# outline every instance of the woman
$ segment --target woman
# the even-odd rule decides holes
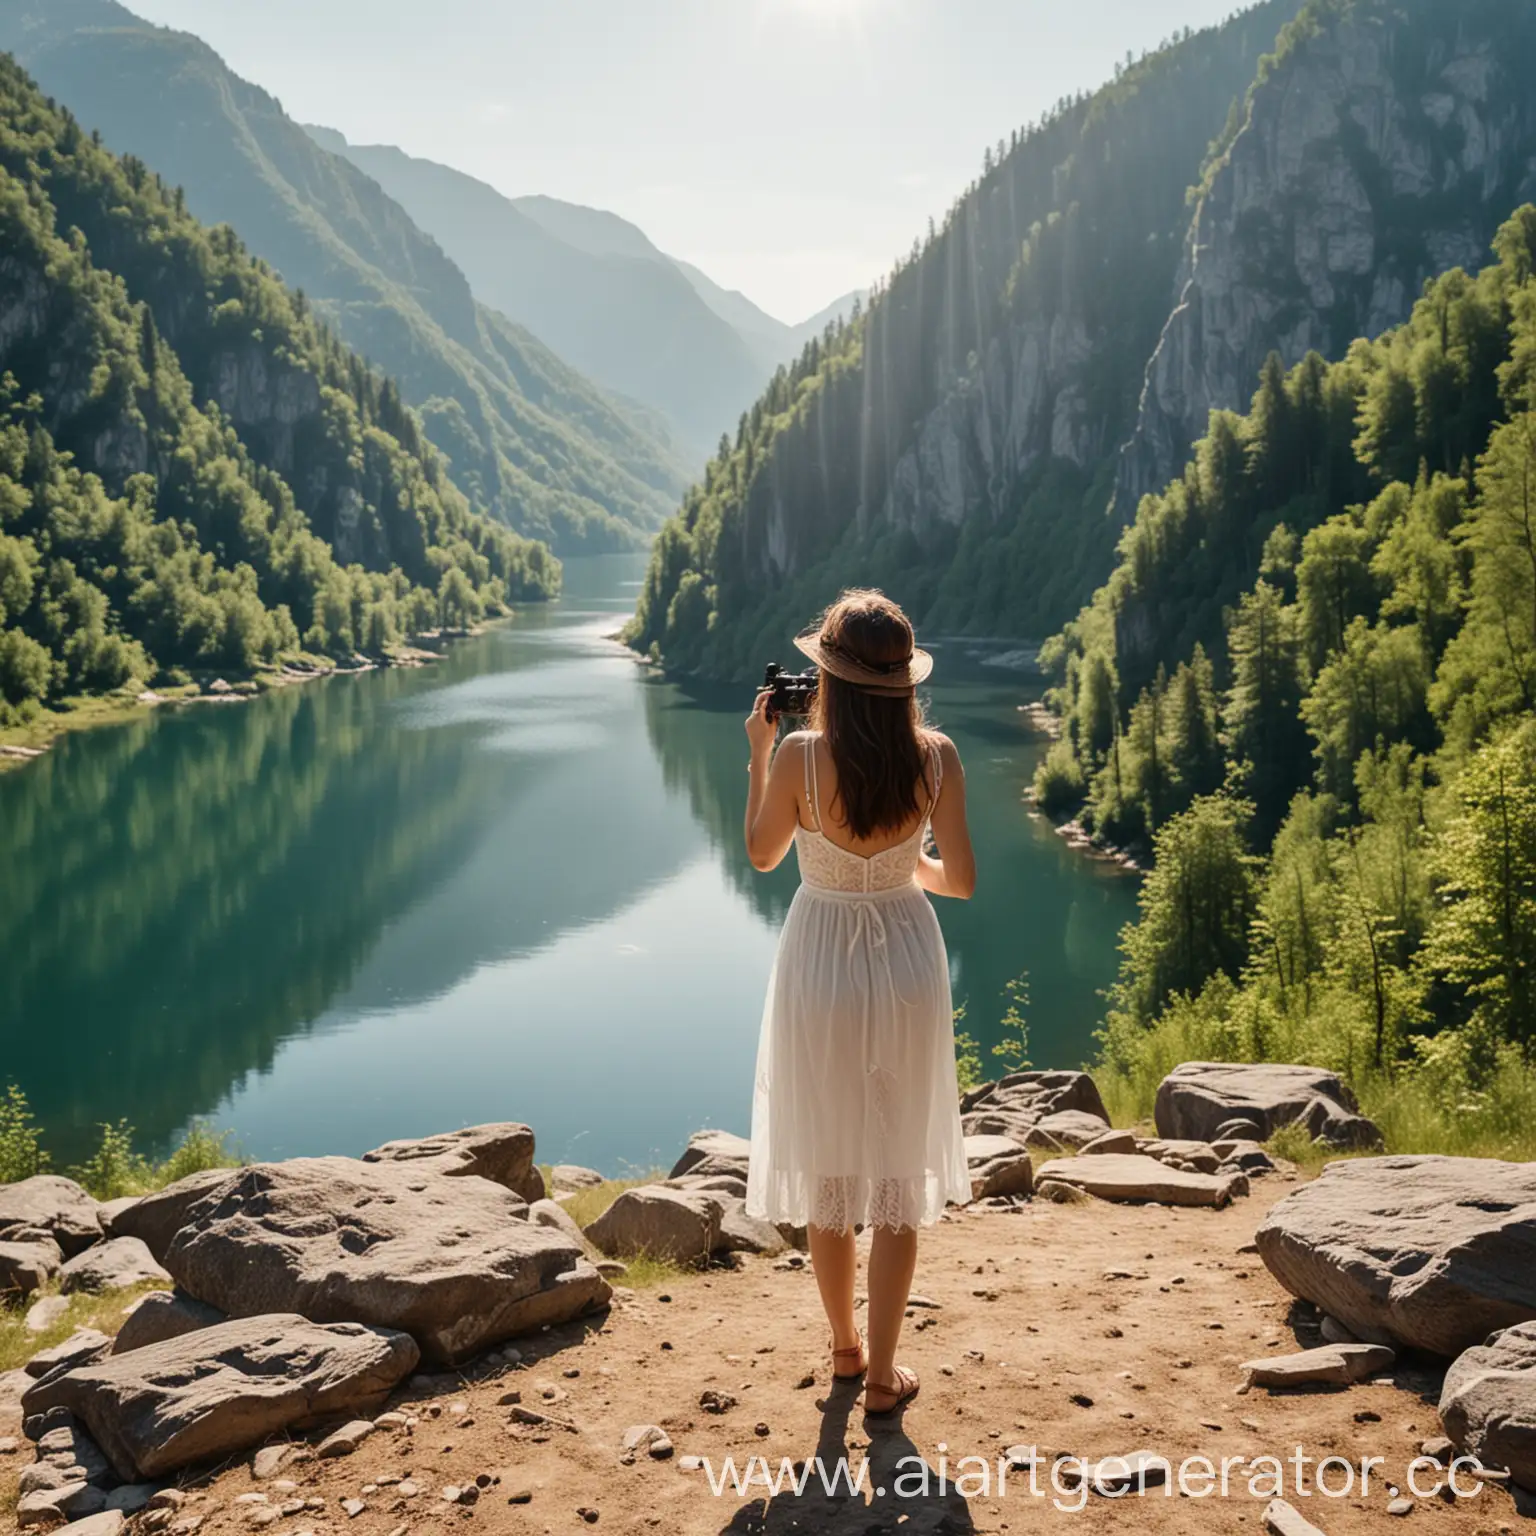
[[[759,693],[746,727],[752,749],[744,837],[754,867],[771,871],[795,843],[802,881],[786,920],[766,1001],[756,1077],[747,1209],[768,1221],[807,1225],[813,1266],[831,1330],[834,1377],[845,1381],[865,1376],[865,1414],[891,1417],[918,1393],[917,1375],[894,1359],[915,1265],[917,1227],[934,1223],[947,1202],[970,1198],[958,1105],[948,961],[937,919],[924,892],[968,899],[976,883],[961,764],[952,742],[925,726],[915,690],[933,668],[900,608],[877,591],[848,591],[796,643],[821,669],[809,729],[787,735],[775,753],[769,689]],[[870,1225],[867,1350],[854,1319],[855,1225]],[[925,850],[930,827],[940,856]]]

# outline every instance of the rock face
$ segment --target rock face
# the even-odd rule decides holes
[[[1361,1340],[1399,1343],[1454,1357],[1497,1330],[1536,1318],[1536,1166],[1485,1159],[1415,1156],[1338,1161],[1271,1208],[1255,1237],[1264,1263],[1288,1291],[1319,1306]]]
[[[1106,1201],[1152,1202],[1171,1205],[1221,1208],[1248,1191],[1247,1179],[1239,1174],[1210,1175],[1181,1171],[1142,1155],[1110,1154],[1049,1161],[1036,1171],[1037,1184],[1052,1182],[1069,1185]]]
[[[124,1320],[112,1342],[112,1353],[123,1353],[213,1326],[227,1320],[226,1314],[179,1291],[157,1291],[149,1294]]]
[[[74,1181],[55,1175],[38,1175],[0,1188],[0,1241],[7,1241],[21,1231],[44,1231],[51,1235],[65,1257],[71,1257],[102,1238],[103,1234],[96,1201]]]
[[[129,1483],[152,1479],[247,1448],[274,1434],[342,1412],[373,1409],[418,1362],[419,1352],[409,1335],[352,1324],[321,1325],[295,1315],[271,1315],[243,1319],[104,1360],[34,1386],[23,1401],[29,1415],[61,1406],[82,1420],[106,1453],[118,1475]]]
[[[155,1260],[146,1244],[138,1238],[125,1236],[112,1238],[85,1251],[66,1262],[61,1269],[61,1291],[67,1294],[77,1292],[99,1292],[130,1287],[147,1282],[170,1282],[170,1276]]]
[[[704,1193],[652,1185],[624,1191],[607,1210],[585,1229],[587,1237],[603,1252],[614,1258],[645,1254],[683,1264],[703,1264],[719,1244],[723,1208],[721,1200]]]
[[[38,1352],[23,1366],[29,1376],[39,1380],[59,1368],[72,1369],[104,1357],[111,1352],[112,1340],[98,1330],[82,1327],[57,1346]]]
[[[1484,1465],[1508,1470],[1518,1485],[1536,1493],[1536,1323],[1523,1323],[1491,1335],[1484,1344],[1470,1348],[1457,1358],[1445,1377],[1439,1407],[1444,1428],[1458,1451],[1476,1456]]]
[[[9,1293],[24,1298],[58,1275],[62,1262],[62,1255],[57,1244],[50,1239],[15,1242],[0,1242],[0,1294]]]
[[[456,1364],[513,1335],[565,1320],[606,1304],[611,1290],[565,1234],[526,1221],[526,1205],[509,1191],[478,1177],[448,1177],[417,1164],[316,1157],[248,1168],[193,1206],[165,1255],[165,1265],[183,1291],[236,1317],[294,1311],[320,1322],[354,1321],[411,1333],[430,1362]]]
[[[1027,1196],[1031,1193],[1033,1181],[1031,1156],[1014,1139],[1004,1136],[966,1136],[964,1144],[973,1201],[1000,1196]]]
[[[1181,471],[1213,408],[1246,409],[1267,354],[1277,350],[1288,366],[1313,349],[1332,358],[1355,336],[1374,336],[1405,319],[1425,280],[1455,265],[1481,267],[1498,224],[1536,191],[1536,165],[1529,159],[1536,114],[1521,83],[1524,60],[1500,55],[1483,29],[1459,23],[1458,9],[1416,8],[1416,30],[1430,34],[1405,50],[1371,6],[1346,7],[1302,37],[1252,95],[1249,116],[1200,201],[1186,243],[1178,301],[1147,370],[1136,433],[1121,459],[1115,509],[1128,522],[1143,494],[1160,488]],[[1421,72],[1405,62],[1409,52],[1425,60]]]
[[[706,1129],[695,1133],[690,1139],[687,1147],[672,1169],[669,1177],[674,1178],[699,1172],[702,1166],[708,1163],[710,1172],[735,1172],[745,1180],[750,1153],[750,1141],[738,1135],[720,1130]]]
[[[1219,1139],[1235,1139],[1241,1127],[1247,1126],[1247,1139],[1262,1141],[1281,1128],[1300,1121],[1314,1138],[1342,1148],[1369,1149],[1381,1146],[1381,1135],[1372,1122],[1360,1115],[1352,1094],[1337,1074],[1308,1066],[1191,1062],[1176,1067],[1159,1086],[1153,1115],[1160,1138],[1209,1142]]]
[[[744,1252],[765,1255],[778,1254],[790,1246],[777,1227],[766,1221],[750,1215],[746,1210],[744,1198],[734,1195],[719,1196],[722,1212],[715,1252]]]
[[[534,1165],[535,1133],[528,1126],[516,1123],[493,1123],[415,1140],[393,1141],[363,1155],[364,1162],[404,1162],[429,1167],[447,1176],[479,1176],[512,1190],[530,1203],[546,1196],[542,1175]]]
[[[173,1237],[186,1221],[192,1208],[208,1194],[230,1182],[235,1176],[235,1170],[217,1169],[195,1173],[141,1199],[112,1216],[111,1229],[114,1237],[133,1237],[142,1241],[156,1261],[162,1262]]]
[[[1108,1129],[1108,1116],[1096,1086],[1088,1074],[1075,1071],[1023,1071],[983,1085],[961,1096],[962,1126],[966,1135],[1005,1135],[1025,1146],[1033,1129],[1048,1118],[1072,1110],[1100,1121],[1096,1135]],[[1087,1121],[1072,1122],[1086,1129]]]

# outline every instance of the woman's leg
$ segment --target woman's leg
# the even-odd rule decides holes
[[[860,1342],[854,1312],[856,1264],[855,1237],[852,1228],[840,1230],[825,1229],[812,1225],[808,1228],[809,1245],[814,1273],[832,1334],[834,1350],[851,1349]],[[843,1375],[852,1374],[852,1359],[840,1361],[838,1368]]]
[[[872,1408],[880,1409],[888,1406],[894,1394],[880,1392],[879,1387],[896,1384],[895,1356],[915,1268],[917,1248],[917,1229],[879,1226],[874,1229],[868,1268],[868,1383],[866,1401],[873,1392]]]

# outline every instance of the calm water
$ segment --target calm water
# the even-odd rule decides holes
[[[746,787],[745,694],[695,694],[653,677],[605,639],[632,605],[641,562],[629,557],[568,563],[564,599],[455,650],[437,667],[334,680],[238,704],[181,710],[65,740],[36,764],[0,777],[0,1076],[26,1089],[58,1162],[83,1156],[100,1121],[125,1117],[158,1148],[198,1115],[232,1131],[251,1157],[362,1151],[383,1141],[499,1118],[534,1125],[542,1159],[584,1162],[610,1171],[671,1161],[691,1130],[707,1124],[746,1131],[759,1011],[778,926],[796,884],[792,858],[771,877],[752,872],[738,841]],[[1020,804],[1040,748],[1016,712],[1035,684],[942,645],[932,708],[965,757],[981,880],[971,904],[938,902],[967,1028],[986,1044],[997,1037],[1006,980],[1029,971],[1031,1053],[1037,1065],[1078,1064],[1088,1054],[1120,927],[1135,910],[1132,881],[1072,854]]]

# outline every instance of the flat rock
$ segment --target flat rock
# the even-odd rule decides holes
[[[182,1290],[236,1317],[295,1311],[318,1322],[353,1321],[410,1332],[431,1364],[457,1364],[508,1338],[606,1306],[611,1290],[571,1237],[525,1220],[527,1207],[514,1192],[480,1177],[447,1177],[412,1160],[369,1163],[345,1158],[314,1158],[248,1167],[193,1207],[164,1260]]]
[[[509,1122],[486,1124],[418,1139],[393,1141],[363,1155],[364,1162],[402,1162],[430,1168],[445,1176],[480,1176],[509,1189],[529,1202],[546,1197],[543,1176],[534,1164],[535,1138],[532,1129],[522,1124]]]
[[[94,1293],[127,1288],[150,1282],[170,1283],[170,1276],[155,1259],[148,1247],[141,1239],[130,1236],[112,1237],[66,1261],[60,1273],[60,1290],[65,1294],[80,1292]]]
[[[1241,1175],[1208,1175],[1178,1170],[1143,1155],[1107,1154],[1086,1158],[1081,1157],[1049,1161],[1037,1171],[1037,1181],[1051,1180],[1071,1185],[1102,1200],[1148,1202],[1184,1206],[1225,1207],[1234,1197],[1247,1193],[1246,1179]]]
[[[1271,1208],[1255,1234],[1259,1253],[1274,1276],[1291,1294],[1314,1303],[1363,1341],[1400,1343],[1452,1358],[1501,1329],[1536,1318],[1536,1164],[1430,1155],[1338,1160]]]
[[[1336,1073],[1300,1065],[1193,1062],[1177,1066],[1159,1085],[1153,1114],[1159,1137],[1208,1142],[1230,1136],[1237,1127],[1247,1128],[1253,1140],[1264,1140],[1283,1127],[1300,1122],[1314,1138],[1342,1148],[1372,1150],[1383,1144],[1378,1128],[1359,1113],[1352,1093]]]
[[[711,1172],[736,1172],[742,1177],[746,1176],[750,1152],[750,1141],[738,1135],[720,1130],[707,1129],[696,1132],[690,1139],[687,1147],[671,1170],[669,1176],[675,1178],[695,1171],[708,1160],[712,1163]]]
[[[30,1377],[39,1379],[60,1367],[70,1369],[103,1358],[111,1351],[112,1341],[107,1335],[95,1329],[81,1328],[57,1345],[39,1352],[26,1362],[23,1368]]]
[[[157,1490],[157,1485],[153,1483],[135,1483],[121,1485],[107,1492],[105,1513],[134,1514],[147,1507]]]
[[[1101,1131],[1108,1128],[1108,1117],[1101,1097],[1090,1075],[1079,1071],[1030,1071],[1016,1072],[968,1091],[961,1098],[962,1124],[965,1135],[1006,1134],[1023,1144],[1028,1142],[1029,1132],[1045,1118],[1067,1111],[1078,1111],[1102,1121]]]
[[[36,1241],[0,1241],[0,1293],[10,1293],[23,1299],[59,1275],[63,1259],[61,1249],[50,1238]]]
[[[784,1251],[790,1246],[775,1224],[748,1214],[743,1197],[716,1192],[722,1211],[715,1252],[744,1252],[762,1255],[774,1255]]]
[[[80,1185],[65,1177],[54,1175],[38,1175],[21,1181],[0,1186],[0,1241],[8,1241],[19,1231],[44,1231],[50,1234],[64,1256],[71,1257],[102,1238],[103,1234],[97,1203]]]
[[[1058,1152],[1065,1149],[1079,1149],[1097,1140],[1111,1129],[1106,1119],[1093,1113],[1074,1109],[1066,1109],[1046,1115],[1034,1123],[1025,1134],[1026,1147],[1051,1152]]]
[[[371,1419],[355,1419],[345,1424],[322,1440],[315,1452],[318,1459],[332,1459],[353,1454],[364,1441],[375,1433],[376,1427]]]
[[[1157,1138],[1144,1138],[1137,1141],[1136,1148],[1139,1153],[1152,1157],[1165,1164],[1186,1171],[1213,1174],[1217,1172],[1222,1160],[1210,1144],[1202,1141],[1172,1140]]]
[[[1395,1353],[1391,1348],[1377,1344],[1356,1343],[1329,1345],[1280,1356],[1245,1361],[1241,1366],[1251,1386],[1282,1387],[1310,1384],[1353,1384],[1391,1368],[1395,1362]]]
[[[1536,1323],[1522,1323],[1493,1334],[1484,1344],[1470,1347],[1453,1362],[1444,1381],[1438,1409],[1447,1435],[1459,1452],[1476,1456],[1484,1466],[1507,1469],[1518,1486],[1536,1493]]]
[[[238,1453],[274,1435],[342,1412],[374,1409],[419,1362],[419,1351],[409,1335],[350,1323],[320,1324],[290,1313],[240,1319],[104,1360],[36,1384],[23,1401],[28,1414],[64,1407],[85,1423],[125,1482],[161,1478],[184,1467]]]
[[[1272,1499],[1266,1506],[1263,1516],[1263,1528],[1271,1536],[1325,1536],[1322,1531],[1303,1516],[1293,1505],[1282,1499]]]
[[[136,1237],[143,1241],[156,1261],[163,1263],[165,1254],[174,1236],[185,1223],[192,1208],[205,1197],[238,1177],[238,1170],[216,1169],[197,1172],[142,1198],[113,1217],[113,1236]]]
[[[120,1536],[125,1524],[126,1515],[121,1507],[113,1507],[111,1502],[114,1495],[108,1495],[108,1508],[99,1513],[76,1520],[61,1529],[55,1536],[63,1536],[67,1532],[69,1536]]]
[[[56,1524],[61,1520],[73,1522],[101,1513],[106,1507],[106,1495],[99,1487],[78,1478],[55,1488],[39,1489],[21,1495],[15,1509],[17,1524],[22,1528],[44,1524]]]
[[[568,1193],[598,1186],[606,1182],[603,1175],[597,1170],[578,1165],[558,1164],[551,1167],[549,1179],[552,1194]]]
[[[702,1265],[718,1245],[724,1209],[721,1201],[711,1195],[650,1184],[626,1191],[584,1231],[598,1249],[614,1258],[643,1254],[687,1265]]]
[[[972,1201],[1001,1196],[1029,1196],[1033,1186],[1033,1164],[1029,1152],[1012,1137],[997,1135],[976,1135],[963,1138]]]
[[[196,1299],[178,1289],[149,1292],[124,1320],[112,1342],[112,1353],[119,1354],[210,1327],[227,1320],[227,1314]]]

